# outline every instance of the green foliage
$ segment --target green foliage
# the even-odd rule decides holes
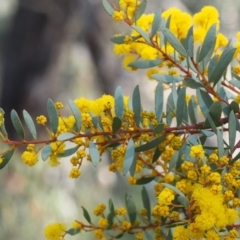
[[[121,86],[116,87],[114,96],[104,95],[94,101],[80,98],[69,102],[71,113],[68,117],[61,113],[62,104],[47,100],[47,117],[41,116],[35,120],[47,131],[48,139],[38,140],[34,121],[27,111],[23,111],[24,120],[33,140],[25,140],[25,129],[15,109],[11,113],[11,120],[17,133],[23,140],[15,141],[8,138],[4,123],[4,111],[0,108],[0,135],[3,144],[7,145],[6,151],[2,150],[0,161],[0,170],[6,166],[18,146],[26,145],[26,149],[21,156],[23,162],[29,166],[37,164],[39,152],[43,161],[47,161],[52,167],[61,164],[61,158],[70,157],[71,170],[69,174],[69,178],[78,178],[81,174],[80,169],[84,160],[88,160],[96,167],[104,158],[104,153],[110,152],[112,162],[108,166],[111,172],[119,172],[128,177],[129,185],[142,185],[141,198],[144,210],[139,209],[139,199],[133,199],[129,194],[125,195],[125,208],[116,208],[112,200],[109,200],[107,214],[105,204],[99,204],[93,212],[95,216],[100,218],[97,225],[88,211],[82,206],[85,223],[76,220],[73,227],[62,231],[63,225],[59,224],[52,226],[55,235],[56,226],[61,229],[61,236],[81,234],[82,231],[92,231],[97,239],[104,239],[105,234],[112,239],[118,239],[129,234],[130,238],[134,234],[136,239],[152,239],[152,232],[155,231],[155,239],[192,239],[207,238],[213,232],[219,235],[222,229],[226,229],[224,237],[237,236],[238,220],[240,177],[240,155],[238,151],[240,143],[237,139],[237,133],[240,129],[239,119],[240,87],[240,49],[232,47],[218,32],[219,19],[213,19],[210,26],[194,26],[200,23],[178,10],[177,13],[158,10],[148,19],[144,14],[146,7],[146,0],[137,3],[131,14],[122,1],[119,7],[102,0],[103,7],[114,20],[127,22],[132,32],[128,35],[115,36],[111,39],[120,55],[125,55],[123,66],[133,71],[148,69],[147,75],[151,80],[155,80],[154,105],[151,110],[144,110],[139,85],[135,87],[131,98],[124,96]],[[185,17],[185,23],[192,21],[186,29],[178,22]],[[215,12],[214,8],[207,7],[201,11]],[[196,33],[198,29],[205,31],[200,37]],[[200,12],[200,18],[205,21],[205,15]],[[152,194],[150,188],[154,188],[155,198]],[[146,19],[152,23],[146,26]],[[223,133],[229,133],[226,139]],[[181,26],[177,33],[176,26]],[[230,67],[232,72],[227,74]]]

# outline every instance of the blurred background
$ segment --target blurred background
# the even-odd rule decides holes
[[[123,70],[121,66],[121,59],[113,54],[112,50],[113,46],[109,39],[116,33],[121,33],[127,30],[124,24],[112,21],[102,8],[100,0],[0,0],[0,107],[4,109],[6,114],[6,125],[11,139],[16,137],[8,117],[12,108],[21,115],[24,108],[35,118],[38,115],[46,113],[46,102],[47,98],[66,103],[70,99],[85,97],[92,99],[99,97],[104,93],[113,94],[116,87],[120,85],[123,89],[125,95],[131,95],[134,87],[139,84],[141,89],[143,106],[151,108],[153,91],[156,84],[148,82],[141,72],[130,74]],[[134,188],[127,186],[125,178],[121,175],[108,172],[108,161],[103,161],[97,169],[87,163],[82,166],[82,176],[77,180],[68,179],[69,166],[68,159],[63,159],[61,166],[57,168],[52,168],[46,163],[40,161],[37,165],[32,168],[25,166],[22,162],[19,154],[15,154],[13,159],[0,173],[0,239],[15,240],[39,240],[44,239],[43,232],[45,226],[49,223],[57,221],[71,223],[74,219],[83,220],[81,206],[85,207],[91,214],[95,205],[102,202],[107,205],[108,198],[112,198],[117,208],[124,205],[124,196],[126,192],[130,193],[141,206],[140,187]],[[230,38],[234,39],[240,27],[240,2],[236,0],[222,1],[212,0],[210,4],[218,8],[221,16],[221,31]],[[147,12],[151,12],[160,7],[164,10],[170,7],[178,7],[191,13],[197,12],[204,6],[210,3],[206,0],[170,0],[149,0]],[[75,237],[67,237],[66,239],[93,239],[91,233],[83,238],[79,234]],[[124,239],[131,239],[130,235]],[[154,197],[150,191],[153,201]]]

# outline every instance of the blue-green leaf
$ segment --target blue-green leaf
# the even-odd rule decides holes
[[[134,176],[136,168],[137,163],[137,159],[136,154],[134,154],[134,158],[131,166],[129,170],[130,175],[133,176]]]
[[[224,148],[223,135],[222,130],[221,132],[218,128],[217,131],[217,138],[218,154],[219,158],[221,158],[224,154]]]
[[[178,201],[184,208],[188,208],[189,206],[189,201],[187,197],[183,196],[178,196],[177,201],[178,199]]]
[[[54,102],[50,99],[48,99],[47,104],[47,110],[50,123],[51,128],[54,134],[56,134],[58,129],[59,122],[59,118],[57,109]]]
[[[147,217],[150,222],[151,220],[151,206],[149,196],[147,191],[145,187],[143,186],[141,193],[142,197],[143,205],[144,207],[147,211]]]
[[[186,88],[184,87],[179,91],[178,96],[177,107],[176,114],[177,126],[180,126],[183,120],[184,116],[185,109],[187,108],[186,99]]]
[[[76,123],[76,130],[79,131],[80,131],[82,124],[82,120],[81,113],[79,109],[76,105],[72,100],[69,100],[69,105],[75,119]]]
[[[204,85],[202,83],[198,82],[195,80],[191,78],[185,78],[183,82],[186,86],[191,88],[194,89],[204,88]]]
[[[145,40],[149,45],[153,45],[151,43],[151,41],[147,33],[143,31],[140,27],[136,26],[131,26],[131,28],[139,33]]]
[[[128,64],[128,67],[136,68],[141,69],[147,69],[155,67],[162,63],[163,61],[159,59],[155,60],[137,60]]]
[[[64,153],[61,153],[57,154],[57,157],[67,157],[72,155],[78,150],[80,146],[76,145],[78,146],[76,146],[72,148],[66,149],[65,148]]]
[[[115,216],[114,204],[113,203],[112,199],[109,199],[108,205],[109,209],[109,213],[107,218],[108,220],[108,225],[107,229],[111,229],[113,224],[113,220]]]
[[[145,237],[146,235],[146,240],[153,240],[153,237],[146,231],[144,231]]]
[[[143,0],[140,5],[139,5],[135,14],[134,18],[133,18],[135,22],[140,18],[145,11],[147,4],[146,0]]]
[[[107,0],[102,0],[102,4],[106,12],[111,16],[113,15],[114,11],[113,7],[111,6]]]
[[[159,82],[156,88],[155,95],[155,110],[156,116],[159,122],[161,121],[162,117],[163,107],[164,95],[163,90],[163,86],[162,82]]]
[[[23,139],[25,138],[25,133],[23,127],[23,126],[19,117],[16,111],[14,110],[12,110],[10,116],[11,116],[11,120],[15,129],[20,137]]]
[[[157,33],[159,29],[161,21],[161,17],[162,13],[161,9],[159,9],[155,12],[153,21],[151,31],[151,37],[154,37]]]
[[[67,229],[66,233],[72,236],[73,236],[79,233],[81,229],[79,228],[72,228],[68,230]]]
[[[162,133],[164,129],[165,124],[163,123],[158,124],[156,127],[155,127],[153,131],[155,135]]]
[[[184,78],[183,77],[175,76],[160,74],[154,74],[150,76],[152,77],[152,78],[158,81],[163,81],[161,82],[167,83],[180,82],[184,80]]]
[[[221,103],[217,101],[218,102],[214,102],[210,108],[209,112],[212,119],[215,124],[217,124],[221,117],[222,113],[222,107]]]
[[[117,118],[119,117],[114,117],[113,120],[112,127],[112,131],[114,135],[117,131],[119,131],[122,125],[122,123],[121,119]]]
[[[126,151],[126,152],[123,163],[123,172],[122,170],[124,177],[127,174],[133,162],[135,154],[134,142],[131,137],[131,139],[128,141],[128,145]]]
[[[141,118],[141,112],[142,110],[141,101],[139,87],[139,85],[137,85],[134,89],[132,99],[132,107],[134,114],[134,116],[137,126],[139,126]]]
[[[0,160],[2,160],[0,164],[0,169],[3,169],[8,163],[12,157],[15,149],[14,148],[8,151],[3,154],[0,154],[2,159]]]
[[[208,53],[209,51],[209,49],[211,49],[215,41],[216,35],[216,24],[213,24],[209,29],[207,33],[201,48],[198,59],[198,62],[201,62]]]
[[[208,78],[210,78],[211,74],[212,74],[214,69],[215,69],[216,66],[218,61],[219,55],[216,55],[210,60],[208,68]]]
[[[232,60],[234,54],[236,50],[236,48],[226,48],[221,55],[219,60],[217,64],[209,78],[209,81],[214,83],[214,85],[216,85],[222,76],[227,67],[230,63]]]
[[[100,160],[100,155],[98,149],[95,144],[91,141],[89,143],[89,153],[91,157],[92,164],[96,167],[98,164]]]
[[[41,157],[43,161],[46,161],[50,156],[52,152],[52,148],[48,145],[47,145],[42,149],[41,153]]]
[[[76,137],[76,135],[72,133],[68,132],[60,134],[57,138],[58,141],[64,141],[69,140],[75,137]]]
[[[191,123],[194,124],[198,123],[197,122],[197,105],[195,100],[193,96],[192,96],[188,104],[188,111]]]
[[[167,109],[166,116],[167,114],[166,119],[167,123],[170,127],[173,117],[174,114],[175,116],[175,106],[173,97],[173,93],[170,93],[168,97],[167,103],[167,107],[166,111]]]
[[[131,196],[127,194],[126,194],[125,198],[125,202],[129,218],[129,219],[132,225],[135,222],[137,215],[136,207],[134,202]]]
[[[166,135],[164,135],[159,137],[158,137],[149,142],[146,143],[146,144],[139,146],[135,148],[135,152],[143,152],[154,148],[158,146],[166,137]]]
[[[236,138],[236,122],[237,120],[235,115],[233,111],[231,111],[229,117],[229,121],[228,125],[229,129],[229,143],[231,151],[234,149]]]
[[[146,178],[142,178],[138,180],[137,179],[136,185],[145,185],[149,183],[155,179],[157,177],[144,177]]]
[[[34,139],[36,139],[37,135],[36,128],[33,120],[29,113],[25,110],[23,110],[23,116],[26,124],[28,128]]]
[[[131,38],[132,41],[134,41],[140,38],[139,36],[132,36],[126,35],[122,35],[120,36],[116,36],[110,39],[113,43],[118,44],[124,44],[125,42],[125,38],[128,37],[126,38]]]
[[[215,133],[211,131],[203,130],[201,130],[202,134],[207,137],[211,137],[215,135]]]
[[[178,161],[179,155],[179,151],[175,151],[174,155],[172,157],[169,162],[169,171],[176,169],[177,159]]]
[[[166,28],[162,28],[161,30],[169,43],[171,44],[174,49],[182,55],[182,56],[187,57],[187,53],[185,49],[178,39],[175,36],[171,31]]]
[[[123,118],[124,110],[124,103],[122,89],[120,86],[118,86],[115,91],[114,97],[115,101],[115,110],[116,116],[120,118],[121,119]]]
[[[89,214],[87,210],[82,206],[83,214],[85,218],[88,222],[88,223],[92,224],[91,221],[90,215]]]

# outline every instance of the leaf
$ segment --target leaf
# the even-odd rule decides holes
[[[142,197],[143,205],[144,207],[147,211],[147,217],[150,222],[151,220],[151,206],[149,196],[147,191],[145,187],[143,186],[141,193]]]
[[[129,219],[132,225],[135,222],[137,215],[136,207],[134,202],[131,196],[127,194],[126,194],[125,198],[125,202],[129,218]]]
[[[158,137],[149,142],[146,143],[146,144],[139,146],[135,148],[135,152],[143,152],[154,148],[158,146],[166,137],[166,135],[164,135],[159,137]]]
[[[209,109],[212,104],[211,102],[211,104],[208,108],[206,105],[206,104],[203,99],[205,96],[204,97],[201,93],[203,92],[199,90],[197,90],[197,97],[199,105],[204,116],[205,118],[209,115],[208,111],[209,113]],[[208,102],[207,103],[208,105]]]
[[[91,221],[90,215],[89,214],[87,210],[82,206],[83,214],[88,223],[92,224]]]
[[[100,155],[98,149],[95,144],[91,141],[89,143],[89,153],[91,157],[92,162],[95,167],[97,166],[100,160]]]
[[[72,228],[68,230],[67,229],[66,233],[72,236],[73,236],[79,233],[81,229],[79,228]]]
[[[61,134],[57,137],[58,142],[59,141],[64,141],[69,140],[75,137],[76,137],[76,135],[72,133],[68,132],[65,133]]]
[[[153,38],[157,33],[159,29],[161,21],[162,10],[160,9],[159,9],[155,12],[153,21],[151,31],[151,37]]]
[[[176,169],[177,159],[178,161],[179,155],[179,151],[175,151],[174,155],[172,156],[169,162],[169,171]]]
[[[213,101],[209,94],[205,91],[200,89],[199,91],[203,101],[207,107],[209,110],[210,108],[214,102]]]
[[[214,83],[214,85],[216,85],[218,81],[219,81],[227,67],[230,63],[232,60],[234,54],[236,50],[236,48],[226,48],[221,55],[219,60],[217,64],[209,78],[209,81]]]
[[[189,200],[184,196],[178,196],[178,198],[177,199],[180,204],[184,206],[184,208],[188,208],[189,206]]]
[[[209,49],[211,49],[215,42],[216,34],[216,24],[213,24],[209,29],[204,40],[199,54],[198,61],[199,62],[201,62],[208,53],[209,51]]]
[[[41,157],[43,161],[46,161],[50,156],[52,152],[52,148],[48,145],[47,145],[42,149],[41,153]]]
[[[155,74],[151,75],[152,78],[158,81],[160,81],[166,83],[180,82],[184,80],[184,78],[182,77],[168,75],[162,74]]]
[[[128,67],[136,68],[141,69],[146,69],[155,67],[162,63],[163,61],[159,59],[155,60],[141,60],[141,59],[130,63],[129,65],[128,63]]]
[[[197,117],[196,119],[197,113],[197,105],[195,100],[193,96],[192,96],[188,104],[188,111],[191,123],[194,124],[198,123],[197,122]]]
[[[122,125],[122,122],[120,118],[116,117],[114,117],[113,120],[112,127],[112,131],[114,135],[117,131],[119,131]]]
[[[185,197],[184,193],[182,193],[179,189],[172,185],[167,183],[161,183],[162,185],[172,190],[178,194],[183,197]]]
[[[162,133],[164,129],[165,124],[163,123],[158,124],[154,129],[153,132],[155,135]]]
[[[162,152],[160,151],[158,147],[157,147],[155,151],[152,159],[152,163],[156,162],[159,158]]]
[[[108,205],[109,209],[109,213],[107,217],[108,221],[108,225],[107,229],[111,229],[113,224],[113,220],[115,216],[114,203],[113,205],[112,199],[109,199]]]
[[[54,103],[51,99],[48,99],[47,104],[47,110],[50,123],[51,128],[54,134],[56,134],[58,129],[59,121],[58,112],[56,107]]]
[[[182,55],[182,56],[187,57],[187,53],[185,49],[178,39],[175,36],[171,31],[166,28],[162,28],[161,30],[169,43],[170,43],[175,50]]]
[[[11,116],[11,120],[15,129],[20,137],[23,139],[25,138],[25,133],[23,127],[23,126],[19,117],[16,111],[14,110],[12,110],[10,116]]]
[[[215,69],[216,66],[218,61],[219,55],[216,55],[210,60],[208,68],[208,78],[210,78],[211,74],[212,74],[214,69]]]
[[[23,116],[26,124],[28,128],[34,139],[36,139],[37,135],[36,128],[33,120],[29,113],[25,110],[23,110]]]
[[[152,236],[146,231],[144,231],[145,237],[146,235],[146,240],[153,240]]]
[[[191,78],[185,78],[183,82],[186,86],[191,88],[194,89],[204,88],[204,85],[202,83],[198,82]]]
[[[80,131],[82,124],[82,120],[81,113],[79,109],[75,103],[71,100],[69,100],[69,105],[75,119],[76,123],[76,131]]]
[[[111,16],[113,15],[114,11],[113,7],[111,6],[107,0],[102,0],[102,4],[106,12]]]
[[[136,120],[136,125],[139,126],[141,118],[141,112],[142,110],[141,101],[139,87],[139,85],[137,85],[134,89],[132,99],[132,106],[134,114],[135,122]]]
[[[10,150],[3,154],[0,154],[1,158],[0,169],[3,169],[8,163],[12,157],[15,149],[14,148]]]
[[[215,135],[215,133],[210,131],[205,130],[201,130],[202,134],[207,137],[213,137],[211,136]]]
[[[230,103],[230,106],[234,113],[237,113],[239,110],[239,104],[237,102],[233,101]]]
[[[134,176],[136,168],[137,160],[136,154],[135,156],[134,154],[134,158],[131,166],[129,170],[130,175],[133,176]]]
[[[233,151],[235,145],[236,137],[236,117],[233,111],[231,111],[229,117],[228,127],[229,129],[229,143],[231,151]]]
[[[173,117],[174,114],[175,116],[175,106],[173,97],[173,93],[171,92],[168,97],[166,111],[167,109],[166,114],[167,115],[166,118],[167,123],[170,127]]]
[[[142,178],[137,180],[136,185],[144,185],[149,183],[155,179],[157,177],[145,177],[147,178]]]
[[[185,109],[187,108],[186,99],[186,88],[184,87],[182,87],[178,94],[177,108],[176,112],[176,116],[177,126],[180,126],[183,120],[184,116]]]
[[[124,103],[122,90],[120,86],[118,86],[115,91],[114,97],[115,101],[115,110],[116,116],[120,118],[121,119],[123,118],[124,110]]]
[[[72,148],[66,149],[65,148],[64,153],[61,153],[57,154],[57,157],[67,157],[72,155],[78,150],[80,146],[76,145],[78,146],[76,146]]]
[[[123,163],[123,172],[122,170],[124,177],[127,174],[133,162],[135,154],[134,142],[131,137],[131,139],[128,142],[128,144],[126,152]]]
[[[139,5],[137,10],[133,19],[134,19],[135,22],[142,16],[145,11],[147,4],[146,0],[143,0],[140,5]]]
[[[131,28],[139,33],[145,40],[149,45],[152,45],[151,41],[147,33],[143,31],[140,27],[136,26],[131,26]]]
[[[233,79],[229,81],[232,85],[238,88],[240,88],[240,81]]]
[[[217,101],[218,102],[214,102],[211,107],[209,111],[209,113],[214,123],[217,124],[219,121],[221,117],[222,111],[222,107],[221,103]]]
[[[218,151],[218,155],[220,159],[224,154],[224,148],[223,137],[222,130],[221,132],[218,128],[217,131],[217,139]]]
[[[158,121],[160,122],[162,118],[163,107],[164,95],[163,90],[163,86],[162,82],[159,82],[156,88],[155,95],[155,110],[156,116]]]
[[[117,36],[110,39],[113,43],[118,44],[123,44],[125,43],[125,39],[126,37],[131,38],[131,41],[134,41],[140,38],[140,36],[134,36],[124,35],[120,35],[122,36]]]

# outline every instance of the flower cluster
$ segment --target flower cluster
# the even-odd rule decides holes
[[[121,238],[125,234],[140,240],[153,234],[155,240],[165,239],[186,240],[184,239],[230,240],[239,239],[239,218],[240,162],[238,150],[240,145],[235,133],[239,131],[240,107],[240,93],[239,89],[240,73],[240,32],[237,33],[236,49],[232,47],[227,38],[219,32],[220,22],[218,11],[213,6],[206,6],[193,16],[174,7],[161,13],[143,14],[146,1],[130,0],[118,0],[118,7],[103,0],[105,8],[115,21],[123,21],[131,27],[131,32],[127,35],[120,34],[113,37],[115,55],[124,56],[123,65],[128,70],[148,69],[147,76],[158,81],[155,93],[155,104],[152,111],[143,109],[138,86],[133,90],[132,98],[124,96],[120,87],[116,89],[114,96],[106,95],[94,100],[81,98],[68,102],[72,113],[66,116],[62,113],[63,103],[48,101],[48,116],[40,115],[35,121],[48,132],[48,140],[26,141],[23,127],[16,113],[12,114],[14,126],[23,141],[10,141],[4,127],[3,111],[0,111],[0,136],[5,144],[12,146],[1,154],[0,163],[1,168],[7,164],[17,146],[28,145],[21,157],[25,164],[32,166],[38,162],[39,155],[52,166],[60,165],[62,159],[67,157],[72,167],[68,177],[75,179],[81,175],[81,166],[86,159],[95,166],[102,161],[104,153],[110,151],[111,161],[109,165],[109,172],[121,172],[128,177],[128,183],[132,185],[144,185],[152,181],[156,198],[153,207],[146,188],[142,188],[143,208],[136,206],[132,197],[126,194],[125,201],[126,207],[114,208],[113,202],[109,200],[108,209],[102,202],[93,211],[94,221],[82,206],[86,222],[75,220],[68,231],[64,223],[57,223],[46,226],[45,237],[50,240],[63,239],[67,234],[74,235],[83,231],[92,232],[95,238],[100,240]],[[37,137],[32,118],[25,113],[25,123],[35,139]],[[224,131],[228,133],[228,139],[223,136]],[[166,89],[171,91],[167,96]]]

